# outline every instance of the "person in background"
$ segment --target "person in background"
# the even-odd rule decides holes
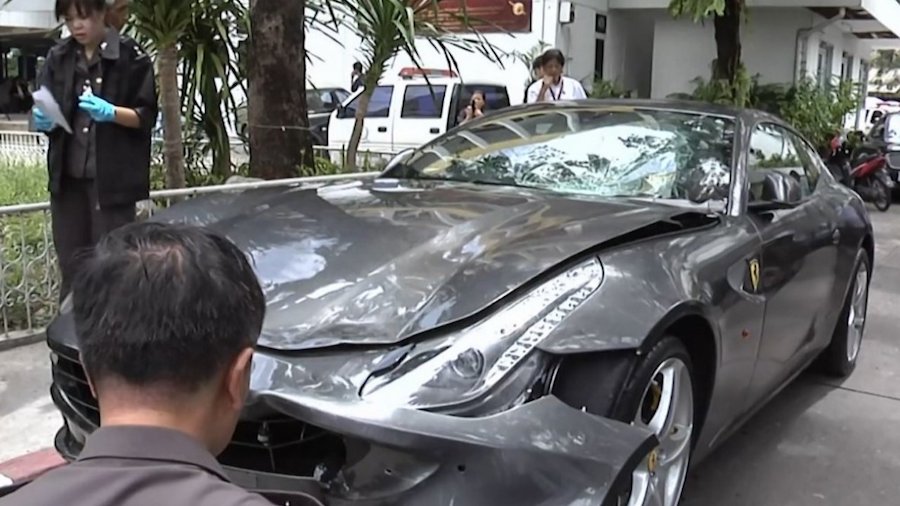
[[[78,267],[78,252],[94,244],[105,233],[135,220],[135,203],[149,197],[151,135],[158,113],[158,98],[152,61],[135,41],[106,26],[108,0],[57,0],[54,12],[59,20],[63,18],[72,36],[61,41],[49,51],[38,82],[51,92],[72,130],[71,134],[56,124],[38,108],[32,109],[35,129],[45,132],[49,137],[48,165],[53,239],[61,271],[60,298],[64,299]]]
[[[110,27],[121,33],[129,17],[129,5],[132,0],[106,0],[107,5],[106,24]]]
[[[549,49],[541,57],[541,67],[542,77],[527,89],[527,103],[586,99],[587,95],[580,82],[563,74],[565,58],[562,52],[556,49]]]
[[[486,103],[484,91],[477,90],[473,92],[470,103],[463,111],[463,116],[460,121],[460,124],[463,124],[474,119],[484,116],[485,113]]]
[[[525,96],[523,99],[523,103],[529,103],[528,96],[528,89],[531,85],[537,81],[541,80],[543,76],[541,68],[542,66],[541,56],[539,56],[532,61],[530,78],[528,86],[526,86]]]
[[[363,68],[361,62],[355,62],[353,65],[353,69],[351,75],[351,92],[355,92],[358,89],[363,86]]]
[[[76,461],[50,471],[0,501],[0,506],[157,506],[273,506],[262,496],[233,485],[214,457],[225,449],[232,437],[249,392],[254,349],[262,328],[266,305],[264,295],[248,257],[226,238],[200,227],[145,222],[127,225],[108,234],[90,252],[73,282],[72,308],[80,353],[90,388],[98,400],[101,426],[89,435]],[[317,487],[309,493],[297,492],[296,504],[320,506]]]

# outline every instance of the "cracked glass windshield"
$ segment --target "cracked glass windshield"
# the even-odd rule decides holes
[[[637,197],[686,200],[696,203],[726,199],[731,175],[734,123],[731,119],[698,113],[643,109],[594,107],[590,108],[552,108],[494,114],[425,145],[402,164],[389,171],[388,177],[447,180],[526,187],[611,197]]]

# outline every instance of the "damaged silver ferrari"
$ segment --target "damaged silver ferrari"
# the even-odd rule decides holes
[[[761,113],[677,102],[586,101],[515,107],[486,115],[396,158],[378,176],[334,184],[233,191],[180,203],[153,219],[201,224],[222,232],[251,256],[267,295],[267,315],[254,362],[251,397],[230,446],[219,457],[237,483],[254,490],[287,491],[312,486],[323,489],[331,505],[678,505],[688,470],[811,363],[836,376],[851,374],[862,342],[874,250],[873,233],[863,201],[835,181],[810,144],[782,121]],[[69,459],[76,457],[85,438],[99,423],[98,413],[80,365],[71,313],[66,303],[47,333],[53,361],[52,399],[65,417],[55,445]]]

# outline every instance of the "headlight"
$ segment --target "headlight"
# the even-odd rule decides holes
[[[393,405],[404,405],[426,409],[433,409],[465,403],[482,396],[505,377],[522,361],[571,313],[599,288],[603,279],[603,269],[598,259],[591,259],[555,276],[480,322],[445,337],[418,344],[396,369],[385,375],[368,381],[362,391],[364,398]]]

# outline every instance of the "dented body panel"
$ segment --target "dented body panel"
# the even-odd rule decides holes
[[[321,484],[335,505],[488,504],[604,505],[623,489],[620,483],[655,444],[655,438],[631,427],[567,407],[553,395],[554,370],[569,356],[613,351],[640,357],[664,336],[676,332],[696,353],[701,412],[692,462],[701,462],[714,446],[814,358],[828,344],[846,294],[857,252],[871,240],[872,228],[861,200],[825,175],[811,200],[795,208],[752,213],[747,210],[747,150],[751,130],[759,122],[782,124],[765,114],[713,108],[711,113],[735,118],[731,197],[725,209],[656,200],[594,197],[491,184],[386,178],[332,185],[239,191],[193,199],[158,214],[154,219],[203,225],[224,234],[252,257],[267,297],[267,314],[252,373],[251,397],[233,443],[221,458],[239,483],[253,489],[288,489],[301,481]],[[456,405],[412,409],[393,399],[378,403],[367,400],[367,388],[403,366],[412,353],[439,348],[515,304],[524,296],[587,260],[599,264],[598,286],[546,331],[521,361],[491,391]],[[97,426],[96,410],[84,392],[71,313],[65,306],[46,332],[54,357],[53,399],[67,420],[56,445],[69,458],[76,456],[85,437]],[[309,456],[308,461],[276,466],[276,457]],[[624,107],[663,107],[665,103],[630,101]],[[677,110],[704,112],[705,106],[678,103]],[[577,106],[565,103],[528,110],[565,110]],[[493,329],[504,335],[506,320]]]

